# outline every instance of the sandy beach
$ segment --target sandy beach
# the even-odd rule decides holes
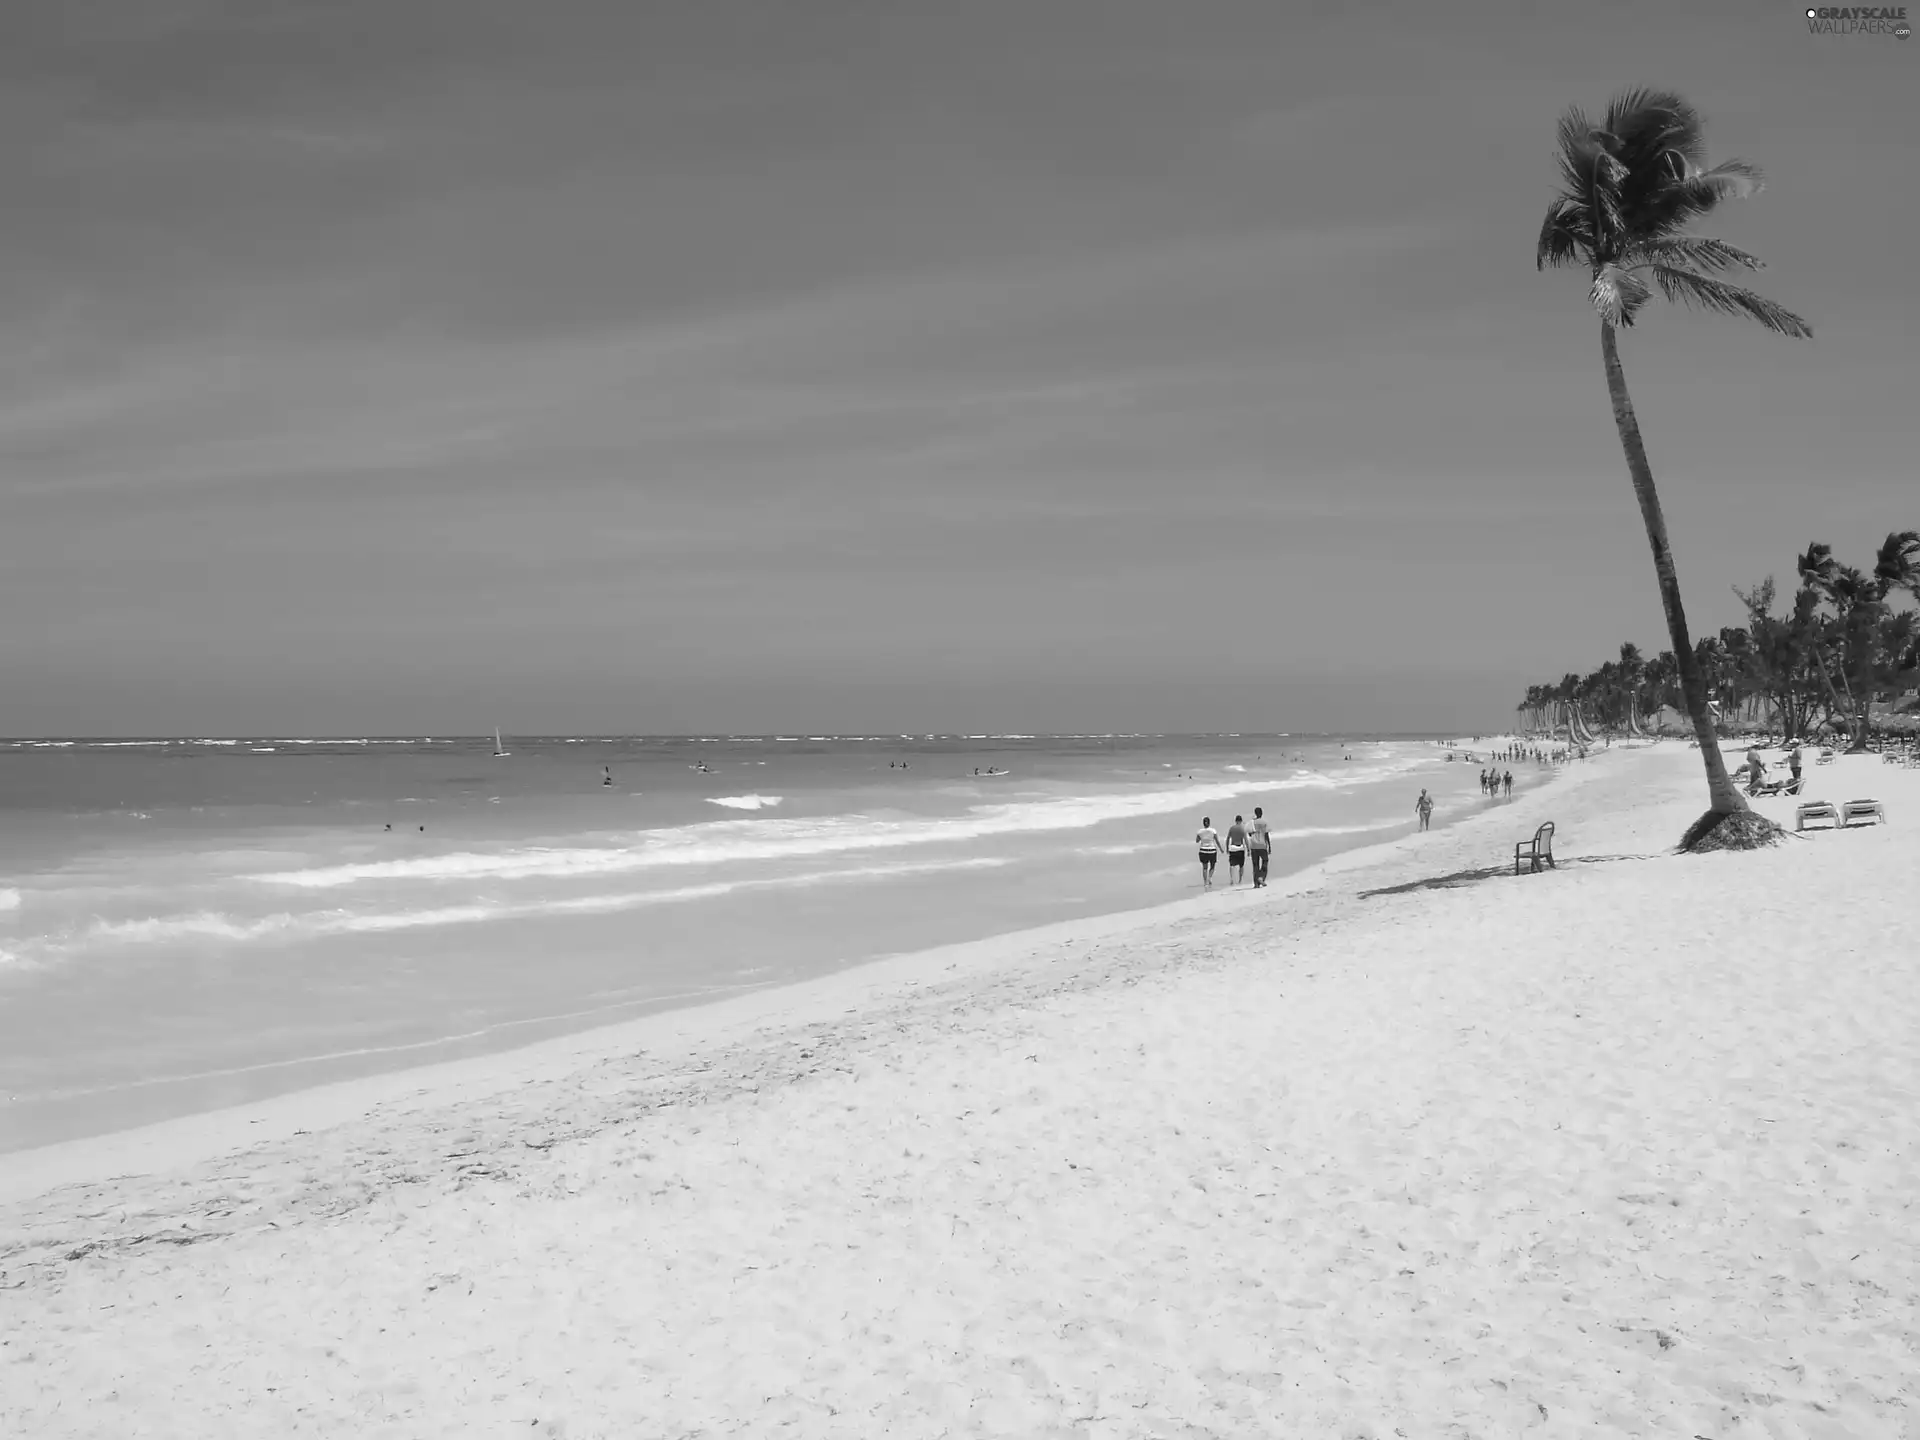
[[[1856,756],[1808,769],[1807,799],[1880,798],[1891,824],[1794,837],[1765,852],[1674,857],[1671,846],[1705,801],[1697,753],[1675,742],[1603,752],[1555,782],[1451,827],[1346,854],[1273,885],[921,955],[514,1053],[0,1161],[0,1432],[12,1436],[1248,1436],[1607,1435],[1875,1437],[1920,1436],[1920,900],[1920,774]],[[1512,845],[1554,819],[1560,868],[1515,879]],[[1754,804],[1792,827],[1793,800]]]

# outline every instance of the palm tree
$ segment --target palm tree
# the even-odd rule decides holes
[[[1642,685],[1642,711],[1657,720],[1661,710],[1671,703],[1672,682],[1677,673],[1672,652],[1664,650],[1652,660],[1645,662]]]
[[[1637,646],[1628,642],[1621,645],[1618,666],[1620,680],[1624,693],[1624,723],[1627,730],[1635,735],[1644,733],[1639,723],[1639,693],[1644,682],[1646,663]]]
[[[1890,532],[1877,553],[1872,573],[1838,564],[1827,545],[1815,542],[1796,564],[1805,586],[1832,608],[1836,622],[1834,648],[1846,693],[1850,751],[1863,751],[1867,748],[1870,708],[1876,688],[1891,682],[1885,673],[1891,657],[1894,672],[1902,668],[1897,657],[1905,646],[1905,625],[1888,626],[1888,597],[1897,589],[1913,589],[1920,584],[1920,531]],[[1823,663],[1820,674],[1832,692],[1831,674]],[[1839,695],[1832,695],[1838,709]]]
[[[1663,297],[1714,312],[1751,318],[1769,330],[1789,336],[1810,336],[1809,323],[1762,296],[1718,277],[1728,271],[1761,269],[1759,259],[1716,239],[1684,234],[1690,222],[1713,211],[1722,201],[1751,195],[1761,187],[1757,169],[1737,160],[1706,168],[1703,121],[1693,107],[1676,94],[1634,88],[1615,97],[1599,127],[1574,107],[1558,123],[1561,189],[1550,205],[1537,240],[1537,268],[1579,265],[1590,273],[1589,300],[1600,316],[1603,359],[1616,425],[1650,545],[1685,704],[1698,737],[1709,784],[1710,809],[1682,840],[1689,848],[1727,818],[1748,810],[1726,771],[1707,709],[1707,694],[1689,634],[1661,506],[1619,358],[1616,331],[1630,326],[1657,288]],[[1756,844],[1771,838],[1771,827],[1762,827]]]

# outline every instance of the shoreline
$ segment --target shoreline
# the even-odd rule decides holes
[[[947,818],[911,825],[921,849],[899,853],[888,834],[912,818],[882,809],[869,824],[860,793],[835,791],[806,815],[721,821],[728,846],[769,852],[800,842],[798,854],[733,864],[729,850],[705,858],[697,873],[655,865],[648,834],[520,835],[500,854],[539,873],[507,881],[395,880],[286,899],[250,883],[251,872],[295,863],[281,856],[249,864],[241,833],[208,853],[203,885],[198,844],[125,864],[125,895],[102,913],[62,914],[87,898],[34,880],[0,944],[5,1083],[0,1085],[0,1154],[12,1154],[384,1073],[483,1056],[819,975],[875,959],[1176,899],[1199,888],[1182,869],[1181,814],[1134,814],[1143,798],[1189,800],[1180,784],[1139,777],[1042,785],[1060,795],[1023,794],[1012,815],[937,787],[915,805]],[[1443,768],[1403,746],[1351,767],[1325,763],[1216,777],[1224,787],[1275,786],[1272,800],[1297,816],[1274,860],[1277,874],[1312,863],[1337,846],[1374,843],[1411,828],[1393,771]],[[453,846],[441,859],[450,872],[496,855]],[[1446,792],[1465,775],[1440,780],[1441,821],[1469,807]],[[323,875],[329,845],[302,840],[295,848]],[[633,863],[602,882],[595,866]],[[153,886],[172,874],[186,887]]]
[[[732,995],[664,1007],[641,1015],[464,1057],[437,1060],[311,1085],[243,1104],[214,1107],[159,1121],[0,1152],[0,1206],[56,1188],[160,1171],[173,1172],[233,1151],[363,1119],[378,1110],[396,1114],[479,1100],[521,1084],[550,1080],[632,1054],[644,1053],[665,1062],[769,1025],[811,1023],[808,1018],[905,997],[922,985],[996,973],[1056,947],[1119,937],[1235,902],[1223,879],[1215,891],[861,961],[834,971]],[[1388,862],[1419,841],[1419,832],[1341,851],[1269,882],[1268,902],[1310,890],[1336,875]],[[1443,835],[1500,816],[1513,804],[1560,792],[1595,775],[1590,760],[1553,768],[1501,807],[1446,819],[1426,834]],[[1483,747],[1513,737],[1490,737]]]
[[[0,1409],[34,1434],[229,1433],[588,1437],[641,1433],[1371,1434],[1424,1433],[1904,1434],[1920,1337],[1920,1244],[1907,1221],[1920,1154],[1910,1106],[1920,1090],[1920,976],[1910,962],[1920,774],[1843,761],[1815,771],[1816,798],[1879,797],[1894,823],[1801,836],[1764,851],[1677,856],[1672,845],[1704,801],[1698,755],[1670,746],[1616,750],[1567,779],[1443,830],[1341,855],[1241,903],[1175,902],[1144,923],[1077,925],[928,968],[902,956],[723,1027],[696,1011],[653,1049],[535,1067],[441,1094],[426,1086],[351,1120],[172,1169],[69,1186],[0,1208]],[[1553,818],[1558,869],[1514,878],[1511,845]],[[1760,813],[1791,821],[1793,801],[1758,801]]]

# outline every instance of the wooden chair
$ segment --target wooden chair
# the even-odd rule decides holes
[[[1540,826],[1531,840],[1517,843],[1515,849],[1515,876],[1521,875],[1523,862],[1528,865],[1529,873],[1539,873],[1544,862],[1547,867],[1557,869],[1552,853],[1552,839],[1555,827],[1553,822],[1547,822]]]
[[[1887,823],[1884,808],[1879,801],[1868,799],[1845,801],[1840,810],[1839,825],[1843,827],[1858,823]]]

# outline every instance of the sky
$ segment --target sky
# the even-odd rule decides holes
[[[1809,35],[1803,9],[1777,4],[1218,3],[1214,0],[657,0],[45,0],[0,21],[0,733],[658,733],[840,729],[1452,730],[1507,721],[1526,684],[1667,644],[1649,554],[1614,432],[1583,279],[1533,267],[1559,114],[1636,84],[1677,88],[1705,113],[1711,154],[1759,163],[1767,190],[1713,218],[1712,232],[1765,257],[1759,287],[1813,322],[1811,341],[1676,308],[1650,312],[1621,345],[1696,634],[1741,618],[1732,587],[1781,576],[1812,540],[1864,561],[1889,530],[1920,527],[1913,237],[1920,219],[1920,41]]]

